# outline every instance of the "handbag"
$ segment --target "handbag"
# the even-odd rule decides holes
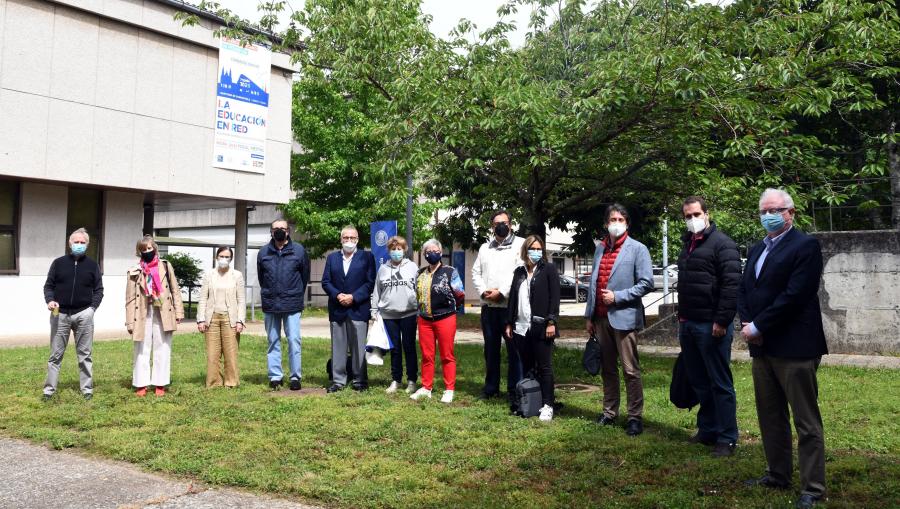
[[[699,405],[699,399],[689,381],[683,359],[683,354],[680,352],[673,366],[672,380],[670,386],[670,400],[676,407],[689,410],[694,406]]]
[[[368,330],[366,348],[366,360],[368,364],[375,365],[383,365],[384,361],[383,358],[384,352],[392,348],[392,343],[380,314],[377,314],[374,323]]]
[[[602,363],[602,354],[599,342],[595,336],[591,335],[586,344],[583,354],[582,363],[585,370],[591,375],[596,375],[600,372]]]

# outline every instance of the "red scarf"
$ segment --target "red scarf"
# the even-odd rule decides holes
[[[146,277],[145,295],[157,298],[162,294],[162,285],[159,273],[159,257],[155,256],[151,262],[147,263],[141,261],[140,264],[143,273]]]

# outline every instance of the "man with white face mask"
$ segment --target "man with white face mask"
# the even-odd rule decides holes
[[[43,391],[43,398],[46,402],[55,394],[58,382],[60,365],[71,333],[75,334],[75,345],[78,363],[81,393],[86,400],[91,400],[93,392],[92,365],[93,317],[103,298],[103,287],[102,278],[98,264],[85,255],[89,242],[89,235],[83,227],[73,231],[69,238],[70,254],[58,258],[52,262],[43,290],[47,307],[51,312],[51,351],[48,363],[48,372]]]
[[[642,413],[643,407],[643,392],[635,332],[644,327],[644,312],[642,297],[653,290],[652,269],[649,252],[645,245],[628,236],[629,216],[625,207],[615,203],[606,208],[605,223],[608,234],[598,245],[595,252],[591,280],[585,313],[587,333],[597,336],[600,343],[602,354],[601,374],[604,388],[603,411],[596,421],[602,425],[614,425],[619,412],[620,392],[617,359],[620,358],[625,378],[627,401],[626,433],[631,437],[643,433]]]
[[[374,289],[376,272],[375,260],[372,252],[358,249],[359,234],[354,226],[345,226],[340,233],[341,250],[328,255],[322,277],[322,288],[329,297],[328,302],[329,319],[331,327],[332,351],[332,384],[326,390],[330,393],[337,392],[345,387],[348,381],[348,377],[352,377],[352,388],[360,392],[368,389],[367,369],[365,361],[365,346],[370,314],[371,295]],[[351,357],[352,373],[347,373],[346,358],[349,348]]]
[[[697,432],[690,438],[690,442],[713,446],[713,457],[732,456],[737,442],[736,403],[730,361],[737,293],[741,273],[739,253],[734,242],[710,221],[706,202],[701,196],[691,196],[684,200],[682,209],[687,231],[683,236],[683,248],[678,260],[679,273],[678,292],[679,338],[688,379],[700,402],[697,418]]]

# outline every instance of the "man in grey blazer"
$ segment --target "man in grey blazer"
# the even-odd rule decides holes
[[[642,433],[643,392],[636,340],[636,331],[644,327],[644,312],[642,297],[653,290],[652,268],[649,252],[645,245],[629,237],[627,232],[630,222],[627,210],[621,204],[613,204],[606,209],[605,222],[609,235],[598,244],[594,256],[592,273],[585,313],[587,333],[598,337],[603,355],[601,373],[604,391],[603,410],[597,421],[600,425],[614,425],[619,412],[620,392],[617,358],[621,358],[622,369],[624,373],[627,398],[627,412],[626,433],[632,437]]]

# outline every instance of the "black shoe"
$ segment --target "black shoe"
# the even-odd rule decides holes
[[[351,387],[353,391],[362,392],[368,390],[368,386],[367,384],[359,383],[353,383]]]
[[[736,443],[716,443],[714,448],[711,454],[714,457],[726,457],[733,456],[736,447]]]
[[[41,400],[43,401],[41,402],[47,402],[51,401],[52,397],[52,394],[42,394]]]
[[[477,399],[482,400],[490,400],[490,399],[499,397],[499,393],[493,393],[481,392],[477,397]]]
[[[640,435],[643,431],[643,425],[641,420],[637,419],[629,419],[626,424],[626,434],[629,436],[635,436]]]
[[[301,383],[300,379],[291,379],[289,385],[290,390],[295,391],[301,390]]]
[[[789,488],[789,484],[781,483],[775,480],[768,475],[764,475],[763,477],[751,479],[744,481],[744,485],[750,487],[754,487],[759,486],[774,489],[784,490]]]
[[[519,406],[515,404],[510,404],[509,407],[509,411],[510,415],[520,415],[520,413]]]
[[[691,436],[688,440],[689,443],[696,444],[701,444],[707,446],[711,446],[716,445],[715,439],[711,439],[705,438],[698,432]]]
[[[276,381],[271,381],[270,380],[269,385],[272,390],[279,390],[282,385],[283,385],[283,381],[281,380],[274,380]]]
[[[85,401],[89,401],[92,400],[93,394],[91,393],[83,393],[83,397]]]
[[[821,499],[821,497],[817,497],[809,494],[804,494],[796,501],[795,506],[798,509],[807,509],[811,508],[816,505]]]
[[[328,393],[335,393],[343,389],[343,386],[337,384],[333,384],[327,388],[326,391]]]
[[[596,423],[603,426],[610,426],[615,425],[616,420],[614,417],[610,417],[604,414],[602,414],[597,418]]]

